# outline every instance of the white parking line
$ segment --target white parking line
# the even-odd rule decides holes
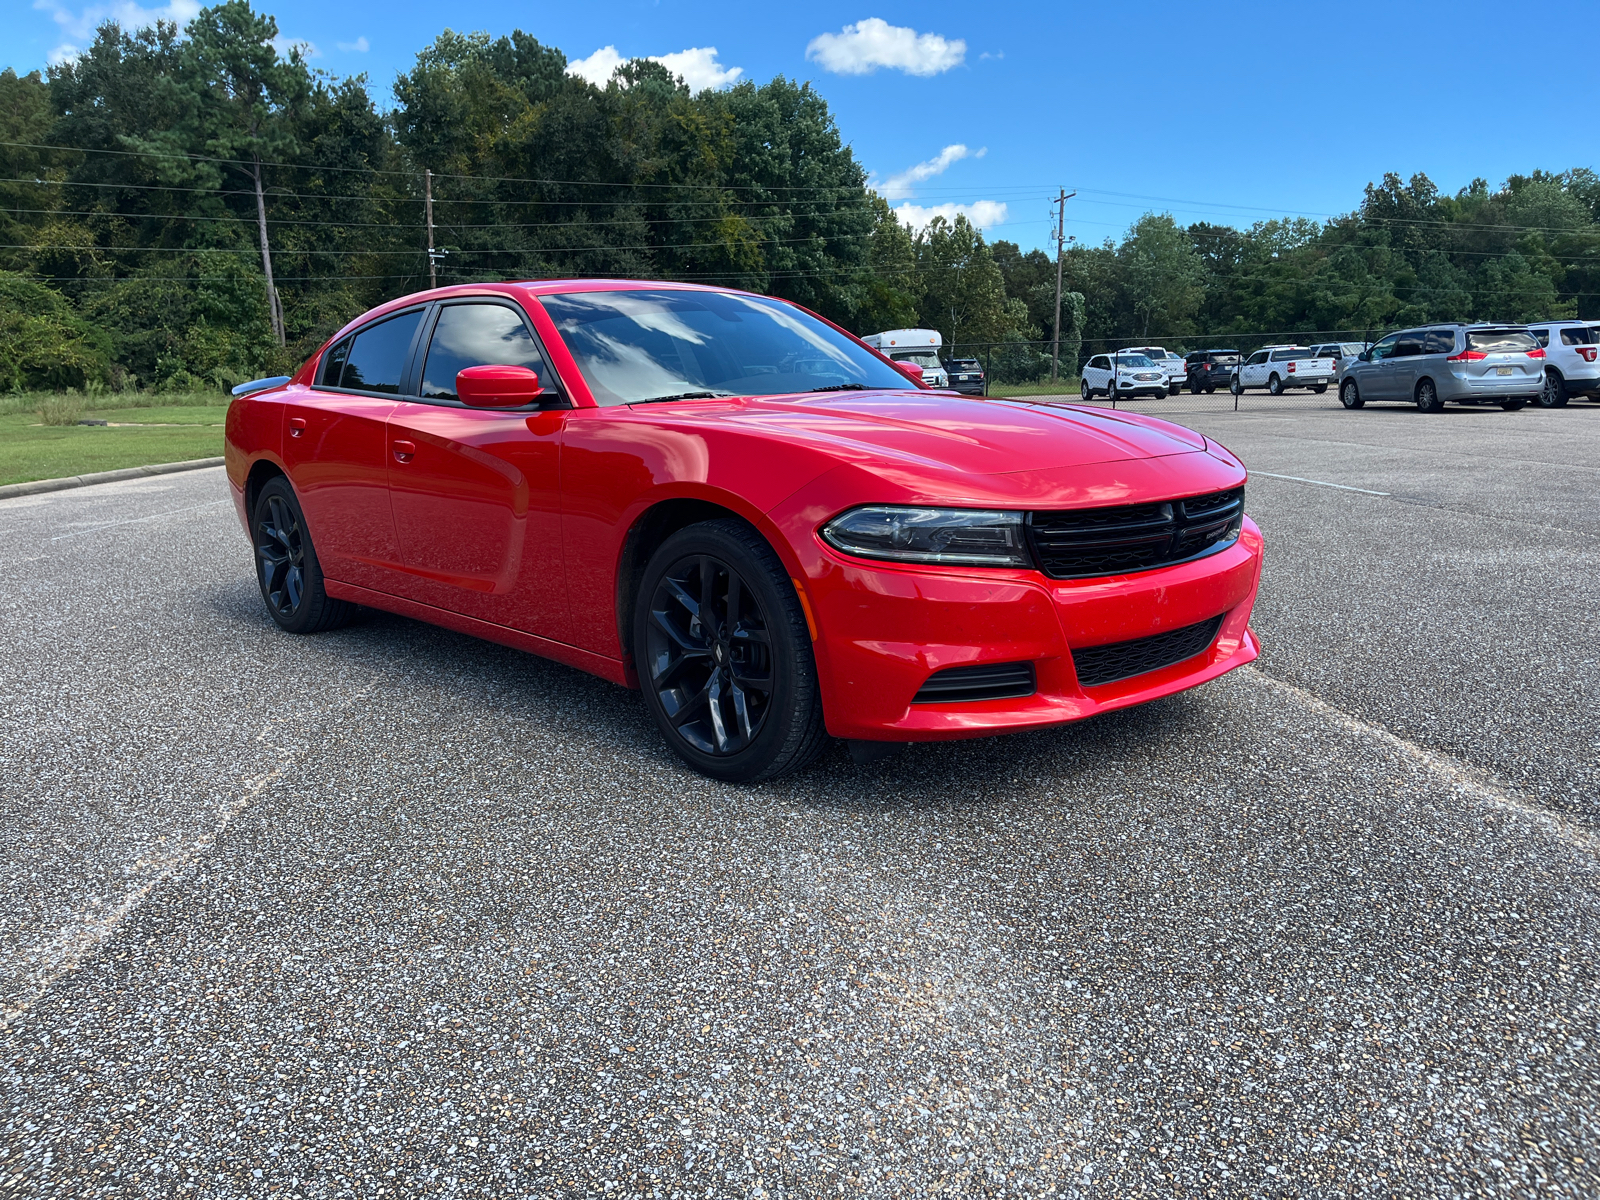
[[[95,525],[87,528],[56,536],[49,539],[53,541],[73,537],[107,528],[146,521],[169,515],[186,512],[230,502],[227,498],[148,515],[141,517]]]
[[[1328,482],[1255,470],[1250,470],[1249,475],[1258,475],[1304,483],[1319,486],[1351,491],[1378,496],[1389,496],[1391,493]]]

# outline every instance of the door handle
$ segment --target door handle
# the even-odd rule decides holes
[[[392,444],[394,455],[397,461],[401,463],[409,463],[417,450],[414,443],[408,440],[395,439]]]
[[[303,435],[307,427],[307,422],[305,418],[299,417],[290,417],[289,423],[290,436],[298,438]]]

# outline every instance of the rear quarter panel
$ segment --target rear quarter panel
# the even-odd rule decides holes
[[[283,418],[284,409],[281,391],[270,391],[237,397],[230,404],[225,421],[224,446],[224,464],[235,506],[247,533],[249,525],[248,514],[245,510],[245,487],[251,469],[258,460],[267,459],[281,466]]]

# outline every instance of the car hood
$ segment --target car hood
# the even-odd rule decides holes
[[[926,392],[876,391],[680,402],[659,407],[673,424],[711,422],[724,429],[739,428],[812,444],[839,461],[867,465],[876,462],[972,474],[1023,472],[1204,452],[1207,443],[1199,434],[1152,418],[1082,407]]]

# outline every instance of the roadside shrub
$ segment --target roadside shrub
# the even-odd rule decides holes
[[[75,426],[82,416],[84,409],[84,397],[75,390],[69,388],[65,392],[48,395],[42,400],[37,411],[43,424],[50,426]]]
[[[81,388],[91,381],[105,383],[111,375],[111,340],[104,332],[78,317],[62,294],[14,272],[0,271],[0,390]]]

